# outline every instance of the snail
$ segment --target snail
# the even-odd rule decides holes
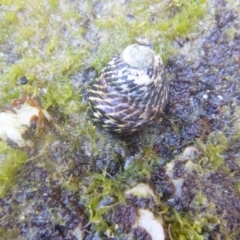
[[[161,57],[150,48],[146,46],[138,44],[133,44],[126,47],[120,55],[113,56],[101,72],[99,77],[95,80],[89,91],[89,101],[93,119],[95,123],[112,132],[125,133],[137,131],[143,127],[152,123],[160,113],[162,113],[168,101],[168,85],[165,79],[163,63]]]

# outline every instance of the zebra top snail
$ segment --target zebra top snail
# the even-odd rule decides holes
[[[168,85],[165,80],[163,63],[161,57],[158,55],[151,49],[149,47],[137,44],[133,44],[126,47],[121,54],[113,57],[102,71],[99,77],[94,82],[89,91],[89,101],[92,112],[93,120],[108,130],[112,132],[126,133],[136,131],[153,122],[157,115],[163,111],[168,100]]]

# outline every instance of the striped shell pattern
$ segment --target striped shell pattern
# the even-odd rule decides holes
[[[157,115],[163,111],[168,100],[168,85],[164,77],[164,70],[162,60],[160,56],[156,54],[153,50],[146,46],[136,44],[132,44],[125,48],[121,54],[113,57],[102,71],[98,79],[95,80],[89,91],[89,101],[92,112],[93,120],[98,124],[112,132],[116,132],[123,133],[136,131],[153,122]]]

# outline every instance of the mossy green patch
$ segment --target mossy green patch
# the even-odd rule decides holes
[[[53,80],[54,81],[49,82],[47,89],[47,93],[43,95],[42,99],[42,103],[44,107],[44,108],[48,109],[51,106],[60,106],[60,108],[68,107],[68,103],[73,95],[73,89],[71,84],[70,84],[68,79],[64,79],[63,76],[60,76],[60,77]]]
[[[189,215],[191,214],[187,213],[180,213],[175,210],[169,210],[168,215],[164,215],[164,220],[168,223],[170,239],[193,240],[202,240],[206,238],[206,234],[208,236],[207,232],[210,232],[216,228],[221,222],[218,218],[217,216],[210,214],[204,215],[206,216],[201,216],[201,214],[195,212],[193,217]],[[226,232],[225,233],[225,239],[232,239],[232,233]],[[210,207],[213,209],[214,205]]]
[[[58,7],[59,3],[59,1],[57,0],[48,0],[48,2],[52,9],[56,9]]]
[[[142,180],[150,179],[151,172],[152,166],[155,162],[155,160],[148,162],[143,155],[143,158],[139,157],[140,158],[134,160],[126,170],[122,172],[114,179],[105,171],[101,174],[94,173],[88,180],[89,184],[88,186],[85,186],[84,194],[82,196],[84,200],[84,205],[87,206],[90,221],[93,225],[94,229],[100,232],[104,232],[108,229],[110,229],[114,232],[116,231],[115,227],[109,222],[104,218],[104,214],[108,213],[112,210],[114,206],[125,202],[124,190]],[[104,200],[112,198],[111,204],[103,205]]]
[[[105,178],[107,177],[102,174],[96,174],[96,173],[91,177],[90,182],[91,182],[86,191],[83,197],[84,201],[86,201],[85,205],[86,205],[88,210],[90,222],[93,223],[97,231],[102,231],[102,232],[106,230],[108,226],[107,222],[103,219],[103,214],[108,212],[114,205],[119,204],[119,203],[124,201],[123,188],[123,186],[121,182],[117,179]],[[100,203],[106,198],[108,198],[111,197],[114,199],[114,203],[109,205],[105,205]]]
[[[173,210],[173,215],[165,220],[171,222],[170,227],[170,231],[171,239],[188,240],[193,240],[191,239],[198,240],[202,240],[204,239],[202,235],[201,234],[202,227],[206,225],[207,222],[206,219],[203,219],[199,222],[190,222],[190,220],[186,217],[182,215],[181,215],[175,210]]]
[[[127,6],[124,12],[118,4],[111,5],[111,15],[106,22],[105,17],[96,19],[95,24],[97,26],[101,29],[107,32],[106,35],[110,36],[111,42],[115,46],[114,50],[117,52],[128,44],[134,42],[135,37],[145,37],[149,39],[151,43],[155,46],[155,50],[163,49],[161,53],[164,61],[166,61],[170,53],[174,52],[173,41],[180,37],[187,37],[187,34],[197,29],[197,24],[201,18],[205,15],[207,4],[205,0],[199,1],[189,1],[185,0],[177,1],[167,1],[163,2],[159,1],[149,1],[144,0],[140,1],[130,1]],[[95,61],[92,63],[95,68],[96,58],[101,55],[97,50]],[[101,44],[99,47],[99,51],[101,51]],[[96,65],[97,70],[101,68]],[[108,52],[108,48],[103,48]]]
[[[218,132],[217,134],[213,133],[209,135],[208,140],[209,141],[205,144],[204,144],[199,141],[197,141],[199,145],[200,145],[204,152],[204,155],[200,162],[204,169],[215,170],[216,170],[223,165],[224,161],[224,153],[228,146],[228,141],[226,137],[223,132]]]
[[[146,164],[143,159],[135,159],[133,163],[127,168],[123,174],[124,177],[130,179],[128,180],[132,179],[133,182],[138,179],[144,178],[148,178],[149,180],[151,173],[151,165]]]
[[[0,49],[3,60],[7,61],[7,57],[10,53],[12,57],[5,68],[3,69],[3,73],[0,77],[0,90],[5,93],[0,98],[2,105],[9,103],[13,98],[17,98],[26,94],[33,95],[40,95],[42,92],[42,88],[46,88],[46,83],[57,77],[60,73],[65,75],[78,71],[83,62],[87,52],[87,45],[82,36],[84,31],[81,25],[81,17],[72,4],[61,8],[58,0],[50,0],[46,2],[36,0],[32,1],[3,1],[4,9],[0,15],[1,23],[1,40],[2,46]],[[29,81],[27,89],[17,86],[16,79],[22,76],[26,76]],[[74,40],[83,46],[79,47],[74,45]]]
[[[0,197],[3,197],[8,189],[15,183],[17,171],[21,169],[22,166],[26,163],[27,159],[27,154],[23,151],[10,148],[6,143],[0,142],[0,153],[1,157],[0,164]]]

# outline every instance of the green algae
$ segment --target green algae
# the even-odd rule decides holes
[[[48,0],[48,2],[52,9],[56,9],[58,7],[59,3],[59,1],[57,0]]]
[[[112,211],[115,206],[124,203],[125,201],[124,191],[130,186],[134,186],[137,182],[145,180],[150,179],[152,167],[155,162],[155,160],[150,163],[146,161],[144,156],[135,159],[124,171],[115,178],[113,178],[104,170],[101,174],[95,173],[89,176],[88,182],[88,186],[85,186],[83,191],[84,193],[82,196],[84,204],[87,208],[87,212],[89,217],[89,221],[93,224],[93,229],[103,234],[107,229],[111,229],[112,232],[118,234],[114,226],[110,222],[106,220],[104,216]],[[106,205],[102,205],[102,201],[111,198],[112,200],[111,204]]]
[[[225,30],[225,33],[229,41],[232,41],[236,35],[236,33],[239,31],[233,26],[231,26]]]
[[[2,142],[0,142],[0,154],[1,158],[0,163],[0,198],[4,196],[11,186],[16,183],[17,176],[16,175],[17,173],[27,161],[27,155],[24,151],[18,150],[13,149],[6,144]]]
[[[73,88],[68,79],[64,79],[62,75],[61,77],[55,79],[50,82],[49,83],[47,89],[47,93],[43,95],[42,99],[42,103],[44,108],[47,109],[51,106],[53,106],[58,105],[60,108],[69,107],[69,102],[73,96]]]
[[[107,213],[117,204],[124,202],[123,187],[122,189],[123,184],[116,179],[106,178],[105,174],[95,174],[91,177],[90,184],[84,194],[83,199],[87,208],[88,213],[90,222],[94,224],[95,231],[103,232],[110,227],[106,220],[104,220],[103,215]],[[107,205],[101,205],[101,201],[110,197],[114,199],[114,203]]]
[[[16,79],[24,75],[30,81],[28,85],[30,86],[26,94],[35,95],[40,95],[42,88],[46,87],[46,83],[52,80],[52,78],[60,73],[64,75],[75,72],[79,69],[82,63],[80,59],[85,58],[84,53],[86,48],[74,48],[68,39],[72,38],[83,43],[82,39],[83,29],[80,25],[76,30],[71,29],[71,25],[67,27],[68,35],[64,36],[60,34],[62,27],[61,21],[56,21],[52,16],[56,18],[66,19],[69,23],[77,24],[81,21],[81,17],[73,7],[69,5],[66,10],[58,7],[58,1],[48,1],[49,5],[45,4],[41,1],[19,1],[17,2],[11,1],[1,3],[9,6],[9,11],[2,11],[1,18],[1,31],[3,31],[4,41],[1,37],[3,46],[2,51],[4,57],[8,55],[5,53],[4,44],[10,41],[15,45],[11,50],[14,55],[12,64],[3,69],[3,73],[0,77],[0,87],[4,88],[4,96],[1,96],[1,104],[7,104],[14,98],[26,95],[25,91],[21,91],[20,86],[16,91]],[[7,90],[5,85],[14,90],[14,94]]]
[[[127,10],[123,14],[119,5],[115,4],[111,8],[111,17],[107,20],[104,18],[99,18],[95,20],[95,25],[107,32],[107,36],[111,36],[111,43],[114,43],[115,47],[104,48],[110,55],[113,50],[111,49],[114,48],[115,52],[119,52],[119,48],[121,49],[128,44],[134,42],[135,38],[140,37],[147,37],[154,46],[156,51],[160,51],[161,47],[161,52],[164,62],[168,59],[169,55],[175,51],[173,41],[179,38],[186,38],[188,34],[196,30],[200,19],[204,17],[207,5],[205,0],[199,1],[189,1],[185,0],[179,1],[166,1],[160,5],[152,6],[153,2],[144,0],[140,1],[131,1]],[[98,70],[102,68],[99,65],[94,63],[101,60],[96,60],[100,54],[102,46],[100,44],[99,48],[100,53],[97,50],[95,61],[91,64]],[[126,18],[127,13],[134,19],[129,22]],[[154,20],[151,20],[151,15],[154,15]],[[154,3],[161,3],[158,1],[154,1]],[[104,58],[103,65],[106,63]],[[153,10],[155,6],[157,10]]]
[[[223,132],[220,132],[216,133],[211,133],[208,137],[208,139],[206,143],[201,142],[198,138],[196,141],[199,146],[200,146],[203,151],[203,156],[200,161],[202,167],[206,170],[212,170],[210,171],[216,170],[220,167],[222,167],[225,162],[224,159],[224,154],[227,149],[228,149],[229,145],[229,140],[231,139],[228,140]]]
[[[194,239],[198,240],[202,240],[204,239],[202,235],[201,234],[202,227],[206,225],[206,220],[204,219],[200,220],[202,221],[200,222],[191,223],[187,216],[180,215],[176,210],[173,210],[173,212],[172,216],[167,219],[166,217],[165,219],[166,221],[170,221],[172,223],[168,226],[170,226],[170,233],[171,239],[188,240]]]

